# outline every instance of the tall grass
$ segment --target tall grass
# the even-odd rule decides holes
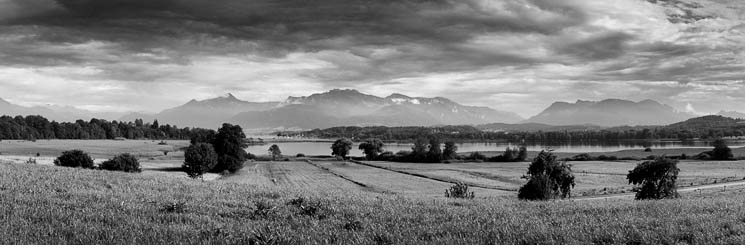
[[[316,192],[297,190],[262,188],[250,185],[217,181],[205,182],[156,174],[131,174],[114,172],[17,164],[0,164],[0,244],[744,244],[744,190],[714,194],[710,196],[657,201],[645,201],[527,202],[497,198],[465,200],[439,198],[423,199],[358,191]]]

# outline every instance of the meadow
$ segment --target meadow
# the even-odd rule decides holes
[[[529,202],[499,197],[491,197],[462,200],[443,198],[424,198],[342,189],[319,191],[221,181],[204,181],[185,178],[175,178],[163,173],[136,174],[47,166],[4,163],[0,168],[0,244],[744,244],[744,189],[733,189],[700,195],[687,195],[680,199],[656,201],[636,201],[630,200]]]
[[[3,141],[0,146],[0,196],[0,244],[744,244],[744,185],[681,192],[682,198],[656,201],[635,201],[625,175],[638,161],[572,162],[577,184],[573,191],[574,199],[545,202],[518,201],[515,190],[523,184],[528,162],[500,163],[482,163],[478,162],[425,164],[384,162],[352,162],[302,158],[289,161],[262,162],[248,161],[238,173],[225,176],[210,174],[201,179],[191,179],[179,169],[182,159],[179,150],[165,156],[160,150],[177,148],[186,141],[168,141],[166,145],[159,145],[157,141],[107,141],[88,144],[84,141],[67,148],[60,142],[10,143]],[[72,148],[86,148],[100,160],[121,152],[139,153],[144,172],[136,174],[51,166],[42,161],[32,164],[9,159],[36,157],[30,154],[12,155],[31,148],[51,154]],[[679,185],[684,188],[706,184],[744,181],[744,161],[681,161]],[[444,191],[458,181],[469,184],[477,198],[469,200],[444,198]],[[613,194],[622,195],[605,199],[589,199]],[[40,158],[53,158],[40,153]]]

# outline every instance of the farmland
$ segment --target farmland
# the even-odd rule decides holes
[[[0,244],[744,244],[744,184],[684,191],[680,199],[656,201],[634,201],[625,174],[636,165],[636,161],[596,162],[571,162],[576,179],[572,202],[529,202],[516,200],[516,190],[523,184],[528,162],[500,163],[483,163],[479,162],[422,164],[385,162],[353,162],[304,158],[273,162],[247,161],[243,169],[232,175],[207,174],[203,180],[191,179],[179,169],[182,162],[181,152],[173,151],[165,156],[161,150],[180,148],[186,141],[168,141],[166,145],[158,145],[158,141],[76,141],[68,147],[58,141],[16,142],[2,141],[0,160]],[[139,153],[144,172],[137,174],[50,166],[54,154],[72,148],[88,150],[99,161],[121,152]],[[677,164],[681,170],[678,186],[688,188],[706,184],[744,181],[744,161],[685,161]],[[446,199],[442,193],[454,182],[465,182],[476,195],[474,200]],[[26,158],[37,158],[37,164],[24,164]]]

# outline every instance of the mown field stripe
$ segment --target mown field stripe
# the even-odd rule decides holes
[[[350,178],[332,171],[332,170],[329,169],[320,165],[316,164],[309,160],[305,160],[305,162],[309,163],[309,164],[322,169],[327,172],[346,180],[351,182],[359,186],[366,188],[372,188],[365,184],[354,180]]]
[[[436,181],[453,184],[459,181],[432,177],[421,174],[398,170],[393,169],[373,164],[353,160],[349,160],[350,162],[370,167],[377,168],[390,171],[417,177],[424,178]],[[494,186],[484,185],[473,183],[464,183],[469,186],[487,189],[497,190],[504,191],[517,191],[517,189],[507,188],[503,188]]]

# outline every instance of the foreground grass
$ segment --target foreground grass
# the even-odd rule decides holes
[[[217,181],[205,182],[156,174],[130,174],[114,172],[16,164],[0,164],[0,244],[744,244],[744,191],[714,194],[709,197],[693,197],[662,201],[523,202],[512,199],[478,199],[474,200],[420,199],[358,191],[338,191],[334,193],[316,193],[300,190],[278,190],[250,185]],[[297,197],[304,197],[302,204],[288,204]]]

